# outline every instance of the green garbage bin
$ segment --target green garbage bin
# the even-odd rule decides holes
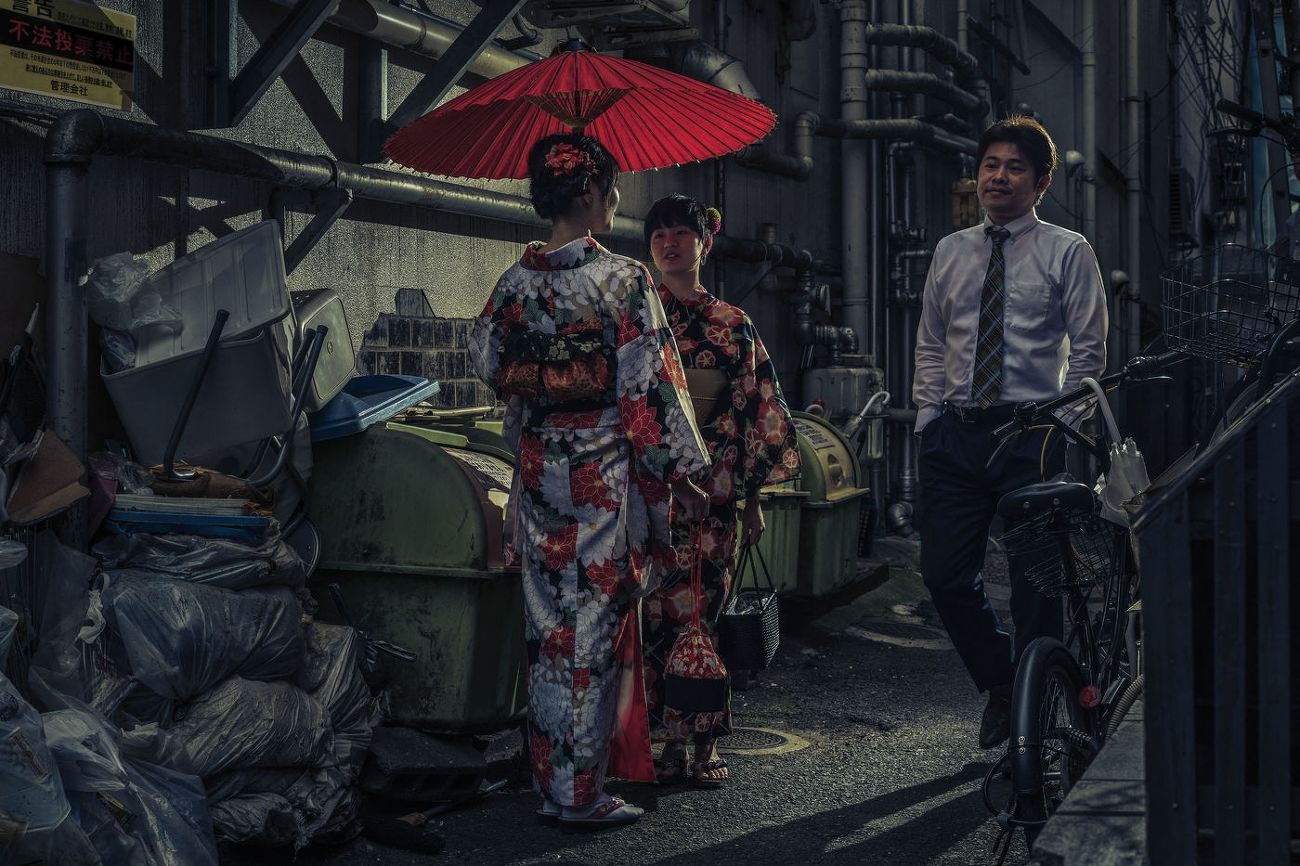
[[[760,492],[765,528],[758,544],[758,549],[770,572],[775,589],[781,593],[795,593],[798,587],[800,530],[801,526],[801,506],[810,494],[797,488],[795,479],[764,487]],[[753,579],[747,568],[745,579],[747,587]],[[763,580],[761,573],[758,578],[761,585]]]
[[[381,656],[392,694],[390,723],[438,731],[466,732],[498,730],[521,718],[526,709],[522,587],[518,570],[504,568],[502,550],[503,515],[512,473],[511,465],[487,446],[474,447],[465,436],[390,422],[353,436],[316,444],[309,513],[321,536],[321,562],[311,582],[324,620],[340,621],[326,588],[337,582],[360,630],[416,652],[413,664]]]
[[[859,462],[853,449],[837,428],[824,419],[803,412],[793,412],[802,464],[799,487],[808,494],[801,507],[801,525],[799,535],[799,572],[797,590],[799,595],[816,597],[828,594],[853,580],[856,575],[860,512],[869,493]]]

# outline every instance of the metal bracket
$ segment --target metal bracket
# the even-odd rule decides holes
[[[211,31],[212,67],[212,123],[216,128],[237,126],[337,7],[339,0],[299,0],[286,17],[260,47],[244,68],[235,73],[234,31],[238,13],[238,0],[209,0]]]
[[[290,275],[354,201],[354,195],[350,189],[331,188],[312,194],[312,202],[316,211],[309,223],[287,248],[285,252],[286,273]]]
[[[392,114],[385,126],[385,130],[394,131],[416,119],[442,100],[449,90],[465,73],[476,58],[492,41],[500,30],[523,6],[526,0],[486,0],[472,22],[459,34],[454,42],[438,60],[434,68],[407,96]]]
[[[319,242],[354,201],[353,190],[333,187],[311,193],[310,205],[314,215],[307,225],[285,249],[284,256],[286,274],[291,274]],[[264,212],[264,218],[276,219],[279,223],[283,242],[285,234],[286,191],[278,189],[272,192]]]

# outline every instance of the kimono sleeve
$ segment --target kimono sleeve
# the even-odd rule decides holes
[[[707,451],[695,423],[678,352],[660,300],[652,289],[649,274],[641,267],[625,275],[626,285],[619,287],[624,301],[611,311],[616,333],[616,393],[620,417],[641,474],[664,481],[672,481],[684,475],[693,475],[708,466]]]
[[[501,384],[498,378],[501,363],[500,350],[504,339],[514,327],[523,327],[521,319],[521,307],[507,277],[503,275],[497,284],[481,312],[471,325],[469,347],[470,362],[476,374],[501,397]]]
[[[740,499],[756,495],[763,486],[788,480],[799,475],[801,467],[794,423],[780,386],[774,366],[749,317],[745,315],[742,324],[732,333],[740,345],[737,374],[732,378],[732,408],[743,453],[736,476],[736,494]]]

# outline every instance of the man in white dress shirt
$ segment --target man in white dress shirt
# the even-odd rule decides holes
[[[947,235],[937,245],[927,277],[916,344],[913,396],[918,412],[920,501],[917,522],[922,538],[921,569],[939,614],[977,689],[990,695],[979,728],[981,748],[996,748],[1008,738],[1011,686],[1018,654],[1037,636],[1061,636],[1060,599],[1043,597],[1024,578],[1024,563],[1011,561],[1014,646],[988,601],[981,573],[988,535],[998,499],[1012,490],[1053,477],[1064,469],[1065,444],[1060,433],[1040,428],[1020,437],[986,468],[998,444],[990,432],[1012,418],[1014,405],[1023,401],[1047,401],[1078,387],[1083,377],[1100,375],[1105,366],[1107,307],[1096,255],[1083,235],[1039,220],[1034,209],[1046,191],[1057,163],[1056,148],[1046,130],[1033,118],[1017,116],[994,123],[981,137],[978,154],[977,194],[986,216],[982,224]]]

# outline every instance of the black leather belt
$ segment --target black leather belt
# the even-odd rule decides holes
[[[956,416],[963,423],[969,424],[980,423],[1004,423],[1014,418],[1015,414],[1015,404],[995,404],[987,407],[967,406],[959,406],[945,401],[942,405],[942,412]]]

